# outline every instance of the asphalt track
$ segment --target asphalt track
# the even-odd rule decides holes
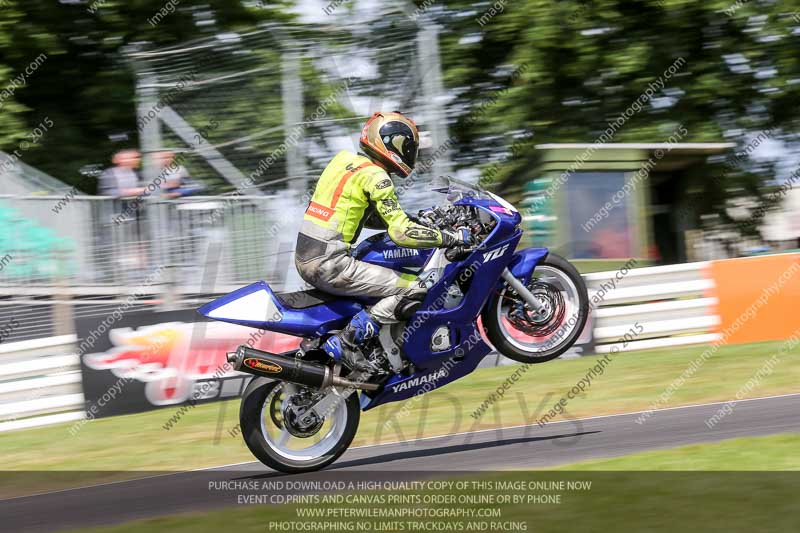
[[[125,522],[143,518],[236,505],[236,494],[208,489],[210,481],[239,480],[325,480],[382,475],[406,480],[445,475],[449,471],[507,470],[540,468],[594,458],[620,456],[640,451],[748,436],[800,432],[800,393],[742,401],[712,430],[703,423],[718,411],[722,403],[673,408],[657,411],[643,424],[637,423],[638,413],[604,416],[548,424],[542,428],[535,425],[483,431],[351,449],[324,472],[290,477],[271,471],[259,463],[246,463],[190,472],[161,474],[141,479],[66,490],[0,501],[0,529],[7,531],[51,531]]]

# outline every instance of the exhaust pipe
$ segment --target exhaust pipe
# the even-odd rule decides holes
[[[274,354],[242,345],[236,351],[227,354],[227,361],[232,364],[234,370],[251,374],[256,376],[269,378],[318,389],[322,389],[332,386],[347,387],[372,391],[377,390],[380,385],[353,381],[334,375],[333,371],[329,366],[304,360],[295,356],[295,351]]]

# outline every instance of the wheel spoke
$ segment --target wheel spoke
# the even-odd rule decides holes
[[[292,423],[284,418],[279,419],[273,415],[272,410],[277,408],[277,415],[285,407],[293,410],[292,400],[294,395],[304,393],[303,387],[283,383],[276,386],[272,394],[268,395],[262,408],[262,420],[261,431],[267,446],[278,455],[294,461],[315,461],[335,448],[342,438],[348,424],[348,417],[346,405],[341,404],[328,416],[322,427],[315,433],[305,438],[293,437],[286,425]]]
[[[283,447],[285,446],[291,436],[291,435],[285,428],[283,429],[282,429],[279,436],[278,435],[277,445]]]

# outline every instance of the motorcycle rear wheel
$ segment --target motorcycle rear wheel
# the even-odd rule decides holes
[[[240,408],[240,425],[245,443],[256,458],[270,468],[287,473],[299,473],[315,471],[328,466],[342,455],[350,445],[356,433],[360,417],[360,408],[357,393],[350,394],[346,400],[335,407],[322,423],[320,428],[311,437],[298,437],[291,434],[286,428],[280,409],[286,399],[280,396],[287,396],[285,392],[296,386],[263,378],[253,378],[244,392]]]

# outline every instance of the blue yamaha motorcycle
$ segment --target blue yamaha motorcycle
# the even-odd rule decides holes
[[[241,346],[227,357],[232,369],[255,375],[244,392],[240,410],[241,434],[252,453],[264,464],[281,471],[293,473],[317,470],[335,461],[349,446],[358,428],[360,412],[391,402],[404,400],[443,386],[472,372],[492,349],[521,363],[540,363],[554,359],[571,347],[582,331],[588,315],[589,302],[584,280],[569,262],[543,248],[516,249],[522,235],[520,214],[513,206],[493,193],[451,179],[447,188],[435,190],[448,194],[446,204],[420,212],[419,222],[437,228],[470,228],[477,244],[471,248],[414,250],[398,247],[383,232],[361,242],[352,252],[357,259],[419,276],[430,289],[421,305],[407,309],[404,322],[385,328],[362,351],[381,371],[368,375],[350,371],[329,357],[320,347],[328,337],[345,327],[353,316],[376,300],[365,298],[343,298],[315,290],[277,294],[263,281],[246,286],[201,307],[199,312],[209,318],[302,337],[300,350],[276,354]]]

